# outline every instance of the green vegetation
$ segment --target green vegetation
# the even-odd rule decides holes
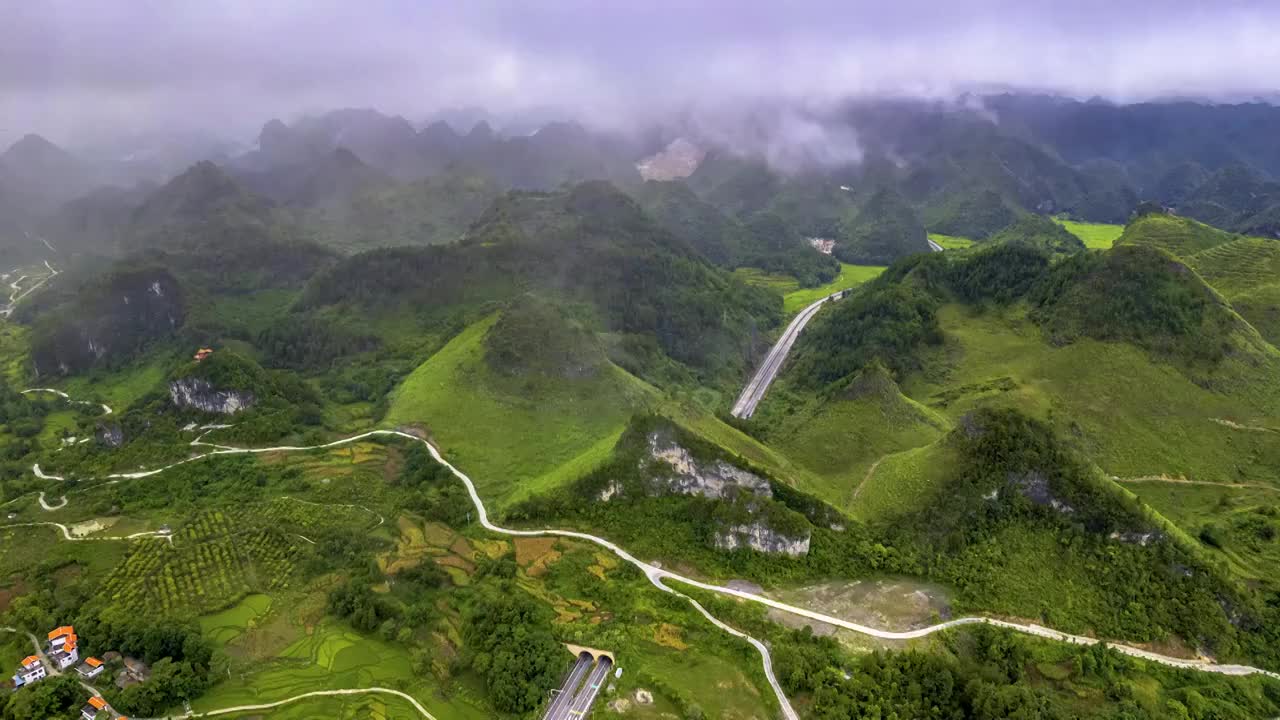
[[[1280,684],[1258,676],[1239,678],[1177,670],[1123,656],[1103,644],[1081,647],[1032,638],[981,625],[949,630],[902,652],[851,652],[836,638],[818,636],[808,628],[789,631],[767,620],[764,611],[754,604],[737,603],[692,589],[685,589],[720,617],[770,643],[780,683],[806,716],[831,719],[895,713],[908,717],[948,717],[968,720],[1029,717],[1055,719],[1167,718],[1266,717],[1280,708]]]
[[[1262,349],[1255,333],[1190,269],[1156,249],[1139,246],[1120,246],[1104,255],[1079,255],[1057,265],[1031,299],[1036,308],[1032,316],[1041,321],[1055,343],[1062,344],[1084,335],[1098,339],[1129,341],[1175,363],[1194,370],[1215,365],[1229,353],[1275,354]]]
[[[965,237],[953,236],[930,232],[928,238],[942,247],[946,250],[966,249],[970,247],[975,243],[972,239]]]
[[[384,247],[442,244],[456,241],[501,193],[497,184],[480,177],[451,173],[443,176],[405,184],[376,187],[361,192],[335,207],[316,208],[307,219],[307,224],[321,234],[325,244],[355,251]]]
[[[941,233],[947,236],[958,236],[983,240],[1015,222],[1021,213],[1016,207],[1004,200],[998,192],[988,189],[953,196],[944,203],[927,208],[924,214],[925,224],[931,232]]]
[[[932,495],[955,460],[953,449],[947,443],[936,443],[901,451],[882,457],[873,468],[869,468],[851,501],[851,514],[864,522],[883,521],[910,514]],[[875,444],[877,450],[883,445]]]
[[[1043,216],[1031,214],[1023,216],[1016,221],[990,236],[990,242],[1018,242],[1041,249],[1052,255],[1069,255],[1085,249],[1086,245],[1081,239],[1054,221]]]
[[[935,318],[938,301],[931,295],[914,287],[895,282],[887,272],[862,290],[836,304],[812,323],[796,347],[789,371],[812,386],[823,386],[845,377],[869,364],[873,360],[878,360],[896,374],[916,368],[915,352],[919,346],[940,341],[940,331]]]
[[[896,191],[883,187],[869,198],[854,216],[847,219],[843,225],[834,250],[835,256],[843,262],[872,265],[886,265],[913,253],[929,252],[926,230],[913,209]]]
[[[572,317],[565,310],[535,296],[525,296],[504,311],[485,335],[485,358],[490,368],[498,374],[516,377],[544,377],[569,379],[592,376],[604,370],[605,355],[594,332]]]
[[[1197,253],[1232,241],[1236,236],[1190,219],[1162,213],[1147,213],[1137,217],[1125,227],[1124,232],[1115,240],[1116,244],[1150,245],[1164,250],[1178,257],[1185,259]]]
[[[877,277],[885,268],[881,266],[866,266],[841,263],[839,275],[833,280],[818,287],[806,289],[797,289],[784,292],[784,314],[792,316],[810,304],[833,293],[859,286]]]
[[[653,344],[669,358],[707,373],[725,372],[742,366],[742,347],[752,327],[771,326],[780,319],[780,302],[765,291],[745,286],[711,265],[688,247],[657,227],[633,201],[605,183],[585,183],[559,193],[511,193],[493,205],[474,226],[463,244],[415,249],[382,250],[356,255],[313,280],[300,304],[304,310],[340,306],[378,315],[414,307],[460,307],[507,301],[530,289],[591,305],[605,330],[634,338],[634,342]]]
[[[760,160],[712,152],[687,183],[639,183],[627,153],[566,124],[527,138],[460,137],[440,127],[411,137],[432,147],[427,181],[410,153],[390,172],[355,156],[385,159],[386,147],[309,150],[333,134],[269,127],[262,158],[297,151],[296,163],[235,177],[206,162],[137,200],[138,210],[97,212],[104,252],[129,250],[118,263],[76,258],[0,327],[0,501],[12,527],[0,527],[0,624],[34,632],[74,621],[88,653],[119,652],[150,666],[150,679],[119,689],[115,659],[101,688],[123,712],[154,716],[279,700],[320,688],[398,687],[444,718],[533,717],[573,658],[564,643],[611,649],[628,672],[610,682],[617,709],[645,688],[656,702],[624,711],[636,717],[769,717],[777,711],[756,652],[598,546],[566,538],[492,536],[479,527],[467,490],[417,443],[368,439],[323,450],[203,455],[219,445],[319,445],[371,427],[399,428],[426,438],[473,477],[494,518],[516,526],[574,528],[605,536],[643,558],[720,582],[749,579],[784,597],[895,578],[937,591],[918,617],[882,617],[881,624],[932,622],[950,614],[990,613],[1177,653],[1276,668],[1280,621],[1280,433],[1280,243],[1225,233],[1144,202],[1126,227],[1046,218],[1036,207],[1092,220],[1124,219],[1136,204],[1129,179],[1179,195],[1179,211],[1271,235],[1275,185],[1246,171],[1093,159],[944,117],[909,166],[872,152],[856,167],[782,175]],[[785,629],[757,606],[691,591],[716,614],[770,644],[783,685],[804,717],[1260,717],[1277,713],[1280,693],[1267,679],[1201,676],[977,627],[892,645]],[[724,411],[784,320],[823,295],[851,291],[815,318],[753,419],[730,418]],[[414,713],[402,699],[376,695],[302,700],[272,717],[395,717]],[[0,718],[73,714],[83,692],[53,683],[0,702]],[[250,399],[232,418],[174,404],[167,382],[186,380],[188,394]],[[29,651],[19,637],[0,636],[4,664]],[[17,391],[34,385],[63,388],[81,402]],[[815,251],[806,237],[834,238],[836,259]],[[629,194],[601,181],[558,184],[607,171]],[[949,251],[926,253],[930,236]]]
[[[1199,252],[1188,258],[1188,262],[1201,276],[1227,299],[1238,313],[1258,330],[1261,335],[1274,346],[1280,346],[1280,241],[1257,238],[1239,238]]]
[[[146,267],[115,272],[78,292],[68,306],[44,317],[33,329],[32,360],[38,373],[61,374],[86,370],[101,363],[119,365],[131,360],[145,350],[149,344],[171,337],[185,318],[187,304],[181,286],[167,269]]]
[[[443,450],[474,476],[483,495],[500,507],[513,496],[545,491],[558,477],[557,470],[621,430],[631,413],[656,399],[653,390],[615,366],[606,363],[593,374],[570,378],[559,373],[515,375],[495,371],[487,359],[487,339],[499,321],[496,317],[469,327],[433,357],[411,373],[393,395],[385,421],[390,426],[423,424]],[[561,348],[544,347],[538,356],[549,357]],[[500,345],[522,340],[515,338],[492,341]]]
[[[1172,479],[1154,477],[1125,484],[1127,488],[1198,541],[1206,552],[1216,559],[1226,562],[1232,571],[1245,578],[1264,582],[1280,571],[1280,542],[1275,542],[1280,529],[1280,488],[1263,485],[1234,486],[1228,485],[1194,485]]]
[[[1124,232],[1125,226],[1116,224],[1097,223],[1085,222],[1063,219],[1058,219],[1059,223],[1067,230],[1078,237],[1088,249],[1110,249]]]
[[[822,479],[821,484],[812,486],[813,492],[837,507],[853,506],[861,517],[861,508],[874,501],[868,497],[878,496],[877,483],[886,476],[887,466],[897,464],[898,453],[909,455],[909,450],[938,439],[948,426],[948,421],[936,412],[902,395],[897,385],[883,366],[874,362],[832,391],[826,399],[811,407],[786,403],[787,398],[779,398],[764,406],[764,411],[756,416],[756,423],[770,428],[770,443]]]
[[[498,709],[506,712],[525,713],[538,709],[548,692],[554,688],[561,673],[565,654],[550,632],[551,611],[513,585],[497,586],[477,597],[466,616],[465,635],[470,653],[467,660],[472,668],[485,678],[489,694]]]

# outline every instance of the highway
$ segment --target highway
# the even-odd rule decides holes
[[[601,657],[597,662],[594,669],[588,677],[582,688],[578,691],[565,715],[549,720],[579,720],[587,715],[590,710],[591,706],[603,687],[613,666],[612,661],[607,657]]]
[[[580,654],[576,663],[557,694],[556,694],[543,717],[544,720],[557,720],[565,717],[573,703],[575,692],[584,676],[592,666],[592,658],[590,654],[585,652]]]
[[[731,411],[732,416],[745,419],[751,417],[760,401],[782,367],[790,350],[803,329],[818,311],[824,303],[842,297],[845,291],[841,291],[827,296],[808,306],[797,315],[786,328],[783,334],[767,354],[764,361],[738,398]]]
[[[800,333],[825,302],[840,299],[847,290],[828,295],[807,307],[793,319],[777,342],[771,349],[760,367],[737,399],[730,413],[735,417],[744,419],[752,417],[756,408],[783,365],[790,350]],[[929,239],[928,244],[932,252],[943,252],[943,247]]]

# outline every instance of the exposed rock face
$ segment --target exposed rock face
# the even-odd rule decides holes
[[[671,180],[689,177],[699,167],[707,152],[685,138],[677,138],[661,151],[641,161],[636,167],[645,180]]]
[[[722,460],[707,464],[696,460],[687,449],[655,432],[649,435],[650,456],[667,464],[670,468],[665,477],[666,489],[677,494],[696,495],[716,499],[728,498],[744,492],[762,498],[772,498],[772,490],[766,479],[732,465]]]
[[[714,542],[718,548],[729,550],[745,547],[764,553],[783,554],[796,558],[808,554],[811,536],[795,537],[784,535],[761,523],[757,522],[749,524],[731,526],[719,532]]]
[[[195,378],[185,378],[169,382],[169,389],[172,402],[179,407],[199,409],[206,412],[230,415],[252,407],[257,399],[252,393],[233,390],[222,390],[214,388],[208,381]]]
[[[1111,533],[1108,537],[1112,540],[1116,540],[1123,543],[1134,544],[1145,546],[1152,542],[1159,542],[1163,537],[1161,533],[1153,531],[1143,532],[1120,532],[1116,531]]]
[[[1061,513],[1068,514],[1075,512],[1075,508],[1052,495],[1048,480],[1042,473],[1032,471],[1021,475],[1011,475],[1009,479],[1028,500],[1037,505],[1048,506]]]
[[[110,447],[117,448],[124,444],[124,434],[121,426],[117,423],[111,423],[109,424],[99,424],[96,431],[95,436],[98,443]]]
[[[32,362],[38,375],[63,375],[81,371],[101,363],[122,359],[135,354],[153,340],[170,336],[184,323],[186,308],[182,290],[177,281],[167,270],[146,268],[115,273],[78,293],[74,302],[60,312],[51,327],[38,333],[33,339]]]

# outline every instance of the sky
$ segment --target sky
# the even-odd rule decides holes
[[[969,90],[1013,87],[1127,102],[1173,95],[1231,99],[1274,93],[1280,84],[1280,1],[1061,0],[856,0],[764,2],[753,0],[512,0],[305,0],[0,0],[0,145],[33,131],[65,145],[87,144],[155,130],[208,130],[251,139],[266,120],[343,107],[374,107],[419,122],[435,109],[470,106],[511,114],[552,107],[599,125],[625,127],[693,107],[724,113],[741,103],[777,99],[818,106],[865,95],[948,97]]]

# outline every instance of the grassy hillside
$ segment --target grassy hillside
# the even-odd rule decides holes
[[[869,479],[879,465],[897,453],[927,444],[937,439],[949,426],[949,421],[937,412],[904,396],[883,365],[872,364],[826,398],[810,407],[785,407],[785,400],[768,404],[758,418],[760,424],[773,426],[768,435],[770,444],[821,479],[822,485],[815,493],[836,507],[860,507],[864,481]]]
[[[1129,223],[1115,243],[1148,245],[1160,248],[1184,259],[1194,254],[1231,241],[1237,237],[1231,234],[1190,219],[1162,213],[1149,213],[1135,219]]]
[[[956,304],[939,309],[938,317],[947,339],[943,345],[926,352],[925,371],[909,376],[903,383],[905,393],[955,419],[974,408],[989,405],[1014,407],[1038,417],[1051,419],[1062,431],[1076,437],[1082,448],[1109,474],[1127,477],[1165,474],[1214,481],[1254,480],[1269,483],[1280,462],[1280,445],[1263,434],[1242,432],[1213,421],[1218,417],[1246,424],[1268,425],[1280,421],[1275,402],[1280,386],[1267,368],[1222,367],[1224,379],[1238,373],[1230,393],[1207,389],[1170,365],[1152,361],[1146,353],[1132,345],[1084,339],[1058,348],[1046,343],[1023,309],[979,314]]]
[[[826,498],[844,507],[864,481],[894,476],[896,465],[917,467],[921,453],[902,451],[934,442],[938,425],[904,426],[888,421],[884,413],[858,412],[836,401],[838,389],[870,365],[880,362],[892,372],[907,399],[955,422],[974,409],[988,406],[1011,407],[1051,422],[1108,473],[1124,477],[1166,474],[1219,482],[1270,482],[1280,464],[1280,446],[1270,434],[1241,432],[1222,422],[1275,427],[1280,405],[1280,355],[1192,271],[1157,248],[1124,245],[1104,254],[1080,253],[1053,263],[1042,251],[1022,243],[1003,243],[982,250],[925,256],[901,263],[816,318],[797,344],[790,362],[749,426],[821,477]],[[875,499],[869,518],[894,503]],[[825,438],[857,436],[846,448]],[[870,476],[864,470],[879,457],[885,459]]]
[[[419,426],[426,429],[437,445],[472,476],[483,495],[500,507],[521,496],[549,489],[573,477],[566,465],[576,462],[590,468],[591,457],[610,447],[633,413],[657,401],[653,390],[613,365],[606,365],[594,376],[575,378],[555,376],[511,376],[493,369],[486,360],[486,338],[499,319],[495,316],[469,327],[413,372],[395,389],[384,422],[390,426]]]
[[[1081,251],[1086,247],[1082,240],[1050,219],[1039,215],[1025,215],[990,235],[989,242],[995,243],[1017,241],[1040,248],[1051,254],[1070,254]]]
[[[1192,255],[1188,260],[1198,273],[1227,299],[1238,312],[1256,328],[1272,345],[1280,345],[1280,241],[1258,238],[1241,238],[1220,244]]]

